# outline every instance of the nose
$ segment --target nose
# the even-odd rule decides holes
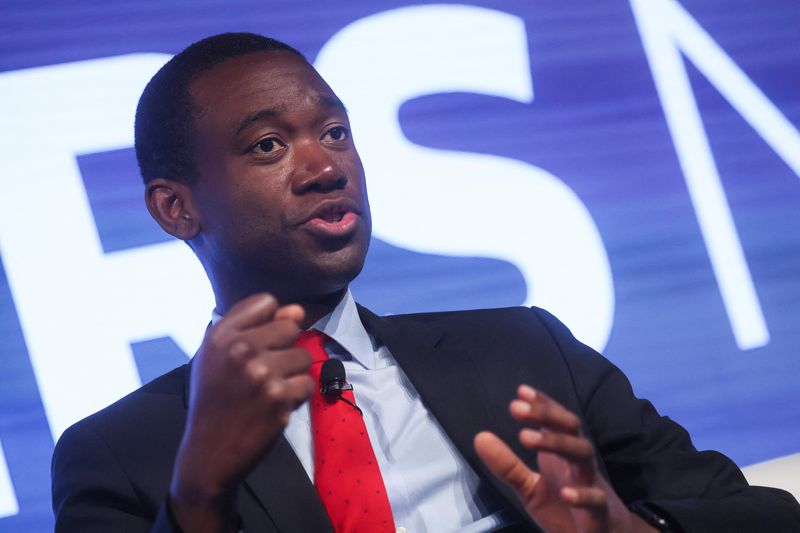
[[[294,178],[292,185],[294,193],[299,194],[310,191],[325,192],[343,188],[347,182],[347,178],[328,149],[314,141],[310,141],[295,145]]]

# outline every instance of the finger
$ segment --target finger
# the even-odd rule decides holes
[[[547,430],[536,430],[528,428],[523,428],[519,434],[519,439],[522,445],[528,448],[552,452],[557,454],[570,461],[580,463],[589,466],[593,464],[594,454],[594,450],[592,445],[586,438],[569,434]]]
[[[247,342],[258,349],[278,349],[291,347],[299,335],[299,327],[297,323],[291,320],[281,319],[261,324],[256,327],[252,327],[242,333],[241,338],[245,339]]]
[[[286,393],[291,405],[292,410],[296,408],[311,396],[315,387],[314,380],[307,374],[301,374],[290,377],[285,380],[286,388]]]
[[[606,493],[600,487],[581,487],[567,486],[560,489],[559,496],[561,501],[575,510],[579,509],[589,514],[589,516],[580,521],[584,523],[585,527],[584,531],[599,532],[603,532],[610,531],[610,511]]]
[[[492,433],[484,431],[477,434],[474,439],[474,447],[478,455],[492,473],[509,484],[517,492],[521,499],[526,500],[532,493],[540,477],[537,473],[529,469],[509,447],[498,437]]]
[[[313,380],[308,374],[299,374],[286,379],[275,379],[264,382],[263,391],[265,395],[269,400],[267,409],[272,413],[277,414],[281,419],[284,424],[288,424],[291,412],[308,399],[313,392],[314,385]]]
[[[258,293],[250,296],[236,303],[228,312],[220,323],[232,328],[241,330],[253,327],[266,322],[272,319],[278,307],[278,301],[271,295],[267,293]]]
[[[518,399],[512,400],[509,409],[511,414],[516,420],[528,424],[537,424],[555,430],[575,434],[579,434],[581,427],[580,419],[573,413],[545,394],[526,385],[521,385],[518,389]]]
[[[283,378],[298,375],[307,374],[311,363],[311,358],[307,350],[300,348],[292,348],[281,350],[274,350],[260,354],[252,363],[255,365],[264,365],[272,375]]]
[[[275,312],[274,319],[277,320],[290,320],[300,325],[305,317],[305,312],[301,305],[295,304],[289,304],[281,307]]]
[[[601,487],[578,487],[568,486],[562,488],[560,492],[561,499],[570,506],[593,510],[602,512],[607,510],[608,504],[606,494]]]

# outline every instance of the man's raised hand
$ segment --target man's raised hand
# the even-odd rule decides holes
[[[185,532],[234,530],[235,526],[234,498],[238,486],[277,440],[288,422],[291,412],[312,394],[313,381],[307,372],[311,358],[306,350],[293,347],[304,316],[304,310],[298,305],[280,307],[276,299],[267,294],[256,294],[238,302],[219,323],[210,328],[192,364],[187,423],[177,456],[170,491],[170,505],[174,517]]]
[[[475,436],[474,445],[477,453],[492,472],[512,486],[529,514],[543,530],[549,533],[602,533],[655,532],[642,519],[628,510],[598,470],[592,444],[582,435],[580,419],[557,402],[526,385],[520,385],[517,397],[509,405],[511,416],[527,426],[520,431],[519,440],[524,447],[538,451],[539,472],[532,471],[505,443],[492,433],[482,432]]]

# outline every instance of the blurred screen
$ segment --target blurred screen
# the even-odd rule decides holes
[[[800,352],[800,5],[794,0],[560,0],[442,3],[384,1],[259,3],[250,1],[66,2],[5,0],[0,18],[0,421],[0,531],[52,530],[48,468],[55,440],[66,427],[188,359],[199,346],[214,304],[203,270],[187,246],[166,236],[147,215],[133,149],[133,114],[142,87],[167,59],[195,40],[225,31],[251,31],[287,41],[313,62],[350,110],[356,145],[365,164],[375,230],[364,271],[352,286],[356,299],[380,314],[537,304],[559,316],[581,340],[602,352],[629,375],[636,393],[688,428],[697,447],[718,449],[743,466],[778,459],[786,486],[800,476]]]

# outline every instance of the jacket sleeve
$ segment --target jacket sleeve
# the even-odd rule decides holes
[[[53,511],[55,515],[55,532],[60,533],[86,532],[155,533],[180,533],[173,525],[165,503],[155,514],[142,503],[127,475],[104,440],[84,421],[68,429],[60,438],[54,452],[51,469]]]
[[[678,424],[657,412],[650,402],[636,398],[629,382],[622,372],[606,359],[575,339],[566,327],[546,311],[533,309],[549,331],[569,366],[587,430],[610,481],[620,497],[627,505],[639,500],[660,509],[686,532],[781,532],[800,531],[800,506],[791,494],[775,488],[750,486],[739,469],[730,459],[718,452],[696,450],[686,430]]]

